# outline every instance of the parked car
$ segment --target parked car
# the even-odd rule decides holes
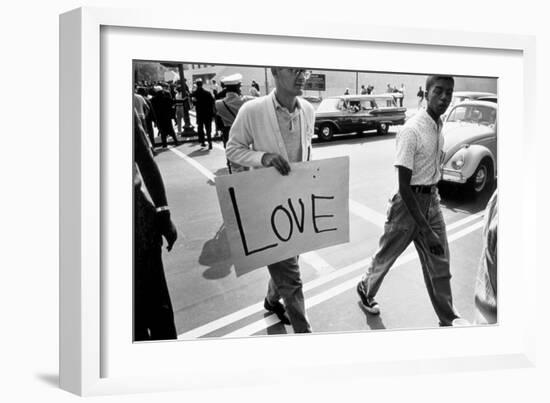
[[[486,101],[496,103],[498,103],[498,99],[496,95],[491,95],[487,96],[484,96],[477,98],[477,100],[482,101]]]
[[[444,122],[443,131],[445,156],[443,170],[442,181],[466,186],[475,193],[480,193],[489,188],[497,177],[497,104],[489,101],[464,101],[451,108]]]
[[[493,93],[488,92],[474,91],[455,91],[452,98],[451,102],[445,113],[442,117],[443,121],[448,116],[449,112],[453,107],[459,103],[466,101],[475,100],[485,100],[495,102],[497,102],[497,95]]]
[[[402,125],[405,121],[405,116],[406,108],[397,106],[395,98],[392,94],[381,94],[377,95],[345,95],[327,98],[323,99],[316,110],[315,117],[315,132],[320,140],[330,140],[334,134],[341,133],[361,133],[368,130],[376,130],[379,135],[387,134],[391,125]]]

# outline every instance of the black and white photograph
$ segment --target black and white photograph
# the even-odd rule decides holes
[[[497,234],[498,221],[497,186],[498,77],[458,76],[429,72],[425,74],[384,71],[319,70],[312,66],[261,66],[212,64],[202,61],[133,60],[133,138],[134,156],[133,179],[134,244],[133,279],[133,338],[134,342],[326,333],[383,331],[497,325]]]

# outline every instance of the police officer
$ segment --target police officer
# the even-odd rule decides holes
[[[223,78],[221,82],[226,93],[224,98],[215,101],[216,114],[221,124],[222,140],[225,148],[228,140],[229,132],[237,114],[242,105],[254,97],[241,95],[242,75],[238,73]],[[231,174],[231,165],[229,161],[227,161],[229,171]]]

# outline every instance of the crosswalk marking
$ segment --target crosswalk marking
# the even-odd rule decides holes
[[[309,309],[340,294],[349,290],[355,288],[362,275],[362,274],[351,279],[341,283],[333,287],[314,296],[307,298],[305,302],[306,309]],[[264,318],[223,336],[224,338],[235,337],[243,337],[252,335],[280,321],[272,314],[269,321]],[[484,222],[480,221],[449,237],[449,243],[461,238],[466,235],[482,227]],[[415,259],[417,255],[415,251],[402,256],[394,263],[393,268],[403,265]]]
[[[300,255],[300,258],[315,269],[319,277],[305,284],[303,288],[304,292],[313,290],[323,285],[366,267],[370,261],[370,257],[361,260],[337,270],[317,253],[312,251]],[[250,316],[263,311],[263,301],[262,301],[179,335],[178,340],[201,337]],[[383,227],[386,216],[350,198],[349,203],[350,212],[359,217],[379,227]],[[228,334],[222,337],[229,337],[248,336],[279,322],[278,318],[274,315],[269,315],[246,326]],[[314,306],[341,293],[354,286],[359,279],[354,278],[329,289],[306,300],[306,307]],[[215,181],[215,175],[202,165],[182,152],[175,148],[169,146],[169,150],[183,159],[211,181]],[[449,243],[466,235],[482,227],[484,222],[480,221],[448,237]],[[483,214],[473,214],[446,227],[448,232],[465,225],[480,218]],[[416,257],[416,252],[411,252],[397,260],[395,265],[402,265]],[[222,145],[213,143],[214,148],[224,150]]]
[[[383,227],[386,218],[385,215],[381,214],[370,208],[351,199],[349,201],[349,208],[352,213],[378,226],[379,227]]]
[[[300,254],[300,260],[303,261],[312,267],[318,275],[322,276],[335,271],[335,268],[324,259],[316,252],[311,251],[304,253]]]
[[[183,159],[192,166],[196,169],[202,174],[212,181],[215,181],[215,177],[214,174],[207,169],[202,165],[182,152],[175,148],[170,146],[169,149],[171,151],[178,156]]]

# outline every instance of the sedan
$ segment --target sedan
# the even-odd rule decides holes
[[[378,134],[382,135],[387,134],[391,125],[402,125],[405,121],[405,116],[406,108],[396,106],[395,97],[391,94],[382,94],[378,95],[347,95],[327,98],[322,101],[316,111],[315,118],[315,131],[320,140],[329,140],[337,133],[360,133],[370,130],[376,130]]]

